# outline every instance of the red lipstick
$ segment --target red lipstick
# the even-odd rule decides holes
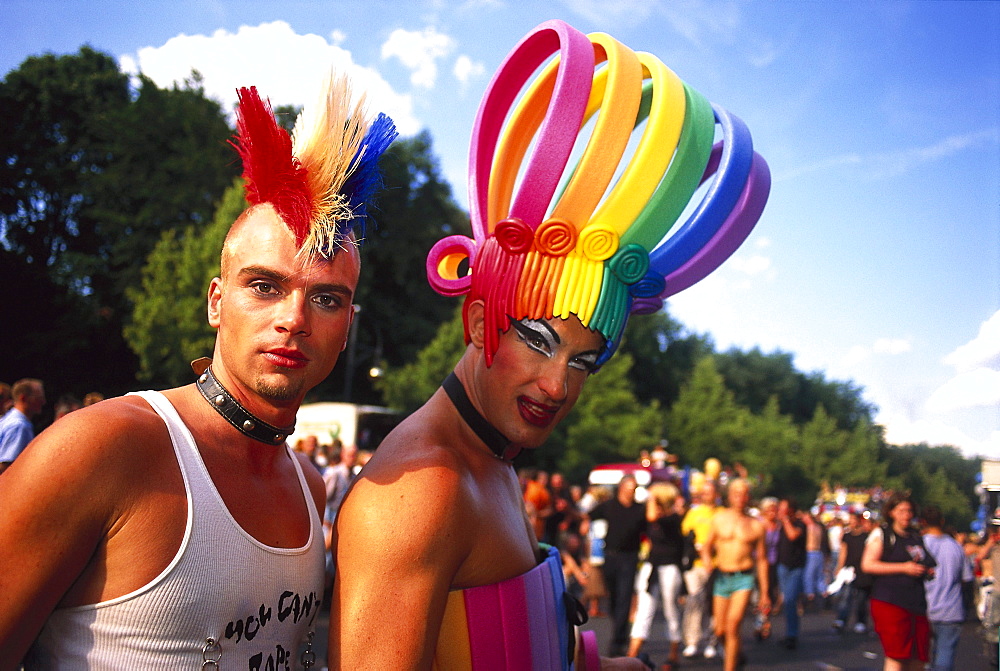
[[[310,360],[298,350],[285,348],[276,348],[265,352],[265,357],[275,365],[284,368],[296,369],[304,367]]]
[[[520,396],[518,399],[518,406],[519,412],[523,419],[532,425],[544,428],[552,423],[559,408],[558,406],[551,406],[538,403],[527,396]]]

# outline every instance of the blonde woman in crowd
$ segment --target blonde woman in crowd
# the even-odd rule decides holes
[[[656,483],[650,487],[646,513],[648,525],[647,534],[651,545],[648,557],[640,566],[637,582],[637,606],[632,628],[628,656],[636,657],[649,634],[657,608],[657,598],[661,599],[670,649],[668,666],[677,665],[681,636],[681,614],[678,603],[683,584],[681,569],[683,550],[683,537],[681,531],[682,516],[677,513],[676,504],[680,494],[674,485],[666,483]]]

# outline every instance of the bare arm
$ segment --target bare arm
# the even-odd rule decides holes
[[[375,480],[368,474],[356,482],[337,516],[335,545],[337,570],[331,607],[330,669],[430,669],[451,583],[469,550],[460,511],[469,504],[463,500],[460,476],[440,467],[397,472],[393,478]]]
[[[718,514],[712,518],[709,526],[709,530],[705,541],[700,549],[700,554],[703,566],[708,570],[711,570],[713,566],[713,555],[716,533],[716,525],[718,518]]]
[[[651,495],[646,503],[646,520],[650,523],[655,523],[660,515],[659,505]]]
[[[847,549],[846,543],[842,540],[840,549],[838,553],[838,557],[836,567],[834,571],[835,576],[839,571],[843,569],[846,563]]]
[[[758,607],[761,612],[767,614],[770,610],[770,605],[769,565],[767,560],[765,538],[765,531],[762,524],[756,523],[759,533],[755,545],[755,557],[757,572],[757,576],[759,591],[759,598]]]
[[[130,482],[142,468],[123,446],[123,441],[149,442],[156,429],[141,427],[143,410],[128,402],[112,400],[67,416],[39,435],[0,479],[0,555],[0,668],[15,668],[53,610],[73,591],[77,599],[96,603],[101,598],[79,580],[96,554],[103,557],[109,540],[127,526],[132,503]]]
[[[802,535],[803,531],[802,527],[794,525],[792,517],[786,516],[781,520],[786,537],[791,541],[795,541]]]
[[[884,575],[903,574],[915,577],[922,577],[928,568],[914,561],[903,562],[885,562],[881,560],[883,549],[883,539],[876,538],[868,541],[865,546],[861,564],[862,571],[875,575]]]

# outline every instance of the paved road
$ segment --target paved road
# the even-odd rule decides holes
[[[784,631],[783,618],[775,618],[771,638],[763,642],[754,640],[749,620],[744,623],[744,650],[747,656],[746,670],[761,669],[784,671],[822,670],[827,671],[882,671],[884,659],[878,638],[874,633],[858,634],[851,632],[839,634],[832,629],[833,612],[821,610],[807,613],[802,617],[799,643],[795,650],[788,650],[780,644]],[[987,662],[985,643],[979,636],[980,626],[976,623],[967,623],[964,628],[959,644],[955,667],[957,671],[997,670]],[[670,651],[664,636],[663,621],[658,618],[643,649],[657,665],[665,662]],[[721,669],[722,664],[719,658],[710,660],[699,657],[682,659],[679,668],[685,671],[700,669]],[[584,628],[595,630],[604,652],[610,637],[610,622],[606,617],[593,618]]]
[[[749,621],[745,623],[744,650],[748,659],[746,670],[806,671],[881,671],[884,659],[878,638],[874,633],[856,634],[852,632],[837,634],[832,628],[833,612],[821,610],[807,613],[802,618],[799,644],[795,651],[789,650],[779,645],[785,629],[781,617],[774,619],[772,638],[763,642],[754,641]],[[995,671],[996,667],[989,665],[985,644],[979,634],[981,627],[976,623],[967,623],[964,628],[959,644],[955,669],[959,671]],[[665,662],[669,651],[665,637],[662,618],[658,617],[643,650],[658,664]],[[606,651],[610,636],[610,621],[604,617],[596,617],[581,628],[596,631],[602,651]],[[683,660],[678,668],[686,671],[723,668],[720,658],[709,660],[700,656]],[[317,627],[317,644],[321,670],[325,665],[327,613],[323,613]]]

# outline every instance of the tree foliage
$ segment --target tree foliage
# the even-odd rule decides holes
[[[657,400],[647,405],[638,400],[629,379],[629,374],[633,368],[633,358],[627,353],[618,353],[586,382],[576,405],[564,421],[561,428],[544,447],[540,448],[536,460],[561,471],[574,480],[582,481],[595,463],[633,461],[640,451],[656,445],[662,437],[662,417]]]
[[[426,279],[426,255],[435,242],[448,235],[471,232],[468,218],[452,199],[450,186],[441,176],[429,133],[424,132],[414,137],[397,140],[380,160],[385,185],[371,211],[374,222],[369,222],[362,250],[361,276],[355,302],[362,308],[357,317],[354,361],[344,360],[324,386],[316,389],[318,396],[358,402],[382,402],[381,385],[376,388],[368,373],[371,367],[399,367],[413,361],[434,336],[440,325],[451,317],[455,302],[441,297],[431,289]],[[352,374],[350,399],[344,397],[345,377]]]
[[[431,342],[418,353],[413,361],[398,368],[389,368],[383,377],[377,380],[375,384],[389,406],[409,413],[420,407],[436,390],[454,367],[466,349],[461,306],[454,310],[452,318],[441,324]]]
[[[237,182],[225,192],[211,225],[203,227],[190,226],[182,231],[171,229],[164,232],[143,267],[140,284],[129,291],[129,297],[135,306],[130,323],[126,326],[125,335],[129,345],[139,358],[139,379],[157,386],[175,386],[189,382],[192,375],[189,363],[195,359],[212,355],[216,332],[207,323],[206,304],[207,290],[211,279],[219,274],[221,249],[229,228],[246,206],[241,182]]]
[[[28,279],[46,289],[47,301],[61,305],[69,320],[36,309],[36,346],[48,360],[27,359],[0,363],[0,377],[48,376],[51,396],[65,391],[117,393],[134,387],[138,363],[122,337],[131,309],[126,290],[138,284],[143,263],[165,230],[208,223],[225,187],[232,181],[236,169],[225,141],[231,133],[219,104],[205,97],[196,75],[183,86],[164,90],[140,76],[135,89],[112,57],[84,46],[75,55],[31,57],[0,81],[0,229],[0,246],[18,260],[0,265],[0,277],[7,286]],[[65,387],[76,374],[88,381],[85,387]],[[72,368],[73,376],[58,374]]]

